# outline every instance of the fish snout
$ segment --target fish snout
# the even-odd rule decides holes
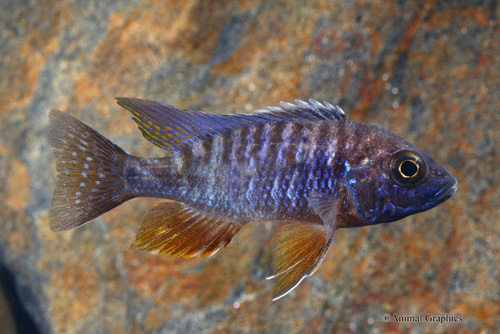
[[[457,189],[457,181],[454,177],[450,176],[451,179],[450,179],[438,190],[434,196],[433,201],[436,202],[440,203],[445,201],[450,198],[454,195]]]

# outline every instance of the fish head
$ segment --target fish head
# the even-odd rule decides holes
[[[359,163],[345,173],[346,177],[345,183],[353,210],[366,224],[372,224],[395,221],[416,213],[428,210],[438,205],[453,196],[457,188],[457,180],[442,166],[428,154],[395,134],[384,129],[383,133],[380,137],[378,143],[371,141],[375,145],[380,145],[377,149],[365,150],[371,153],[360,160],[365,163]]]

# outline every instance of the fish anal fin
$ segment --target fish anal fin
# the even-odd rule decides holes
[[[277,300],[285,295],[295,288],[304,278],[313,274],[320,265],[325,256],[333,237],[333,233],[327,233],[325,226],[317,224],[295,223],[291,223],[281,227],[278,231],[277,238],[272,253],[272,270],[268,279],[275,279],[275,284],[273,294],[273,300]]]
[[[192,257],[199,254],[205,257],[213,254],[222,247],[226,247],[241,227],[240,223],[227,218],[219,217],[202,212],[185,204],[177,202],[162,202],[155,206],[144,218],[138,230],[135,242],[131,245],[130,249],[134,249],[146,251],[155,251],[161,254],[167,254],[173,256],[181,256],[187,258]]]

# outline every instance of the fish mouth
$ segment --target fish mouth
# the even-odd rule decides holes
[[[457,189],[457,179],[453,178],[445,184],[434,196],[433,200],[439,203],[446,201],[448,199],[454,195]]]

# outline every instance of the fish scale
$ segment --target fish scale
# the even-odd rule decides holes
[[[455,193],[457,183],[453,176],[426,153],[395,134],[378,126],[349,120],[341,109],[326,102],[296,100],[295,104],[285,103],[251,115],[221,115],[191,111],[140,99],[118,98],[118,103],[130,111],[144,138],[165,150],[165,156],[160,158],[141,158],[130,155],[88,126],[68,115],[54,110],[50,113],[49,139],[55,154],[58,177],[49,215],[52,230],[61,231],[80,226],[134,197],[152,197],[170,200],[158,204],[144,216],[131,249],[185,257],[213,255],[219,249],[227,246],[242,227],[249,222],[266,220],[288,222],[278,228],[272,255],[270,279],[274,279],[273,300],[281,298],[316,271],[325,257],[337,229],[391,222],[431,208],[448,199]]]
[[[248,214],[248,219],[285,219],[295,215],[301,215],[299,199],[314,181],[315,171],[306,169],[308,159],[315,156],[314,152],[315,147],[301,142],[306,135],[310,141],[314,142],[315,133],[310,133],[304,128],[296,128],[297,134],[290,134],[297,142],[291,142],[285,155],[288,159],[276,164],[271,163],[282,149],[279,142],[271,142],[264,146],[259,143],[269,139],[265,136],[276,137],[281,137],[283,130],[288,124],[281,123],[277,126],[261,125],[243,133],[247,135],[242,140],[230,133],[215,135],[205,139],[210,144],[204,144],[205,150],[203,155],[195,159],[191,147],[187,146],[180,154],[184,163],[184,167],[179,175],[168,173],[166,177],[164,160],[157,160],[141,161],[139,169],[137,173],[142,175],[142,170],[147,170],[147,178],[137,179],[137,183],[148,183],[161,184],[160,188],[154,188],[152,193],[149,187],[140,187],[147,192],[134,194],[140,196],[165,197],[188,202],[196,206],[218,208],[224,210],[226,214],[233,215],[237,213],[229,211],[234,207],[237,212],[248,211],[253,205],[254,217]],[[275,201],[274,206],[268,204],[266,199],[271,198],[271,186],[259,188],[256,184],[271,184],[275,174],[283,181],[280,187],[280,194]],[[205,196],[201,197],[194,191],[186,193],[186,197],[171,195],[184,188],[204,190]],[[297,159],[293,154],[295,147],[300,147],[304,152],[300,162],[300,166],[293,169],[289,166],[297,165],[292,161]],[[239,152],[239,156],[231,160],[232,164],[225,163],[224,156],[233,151]],[[286,212],[286,216],[279,216],[280,211],[272,209],[285,205],[289,208]],[[234,185],[223,181],[228,178],[232,179],[237,178],[239,187],[235,189]],[[267,163],[261,162],[262,150],[267,150]],[[227,142],[227,138],[232,138],[231,147],[220,145]],[[246,195],[249,188],[254,189],[250,197]],[[200,160],[209,162],[200,168]],[[261,172],[249,174],[247,173],[256,169]],[[265,127],[269,128],[267,135],[262,131]],[[307,176],[308,177],[292,178],[293,175]],[[258,165],[250,167],[252,161]],[[170,189],[170,193],[165,193],[164,189]],[[269,213],[256,213],[264,210]],[[233,131],[237,133],[241,131],[237,129]],[[218,186],[216,185],[228,185],[228,187]],[[247,149],[240,150],[240,146]]]

